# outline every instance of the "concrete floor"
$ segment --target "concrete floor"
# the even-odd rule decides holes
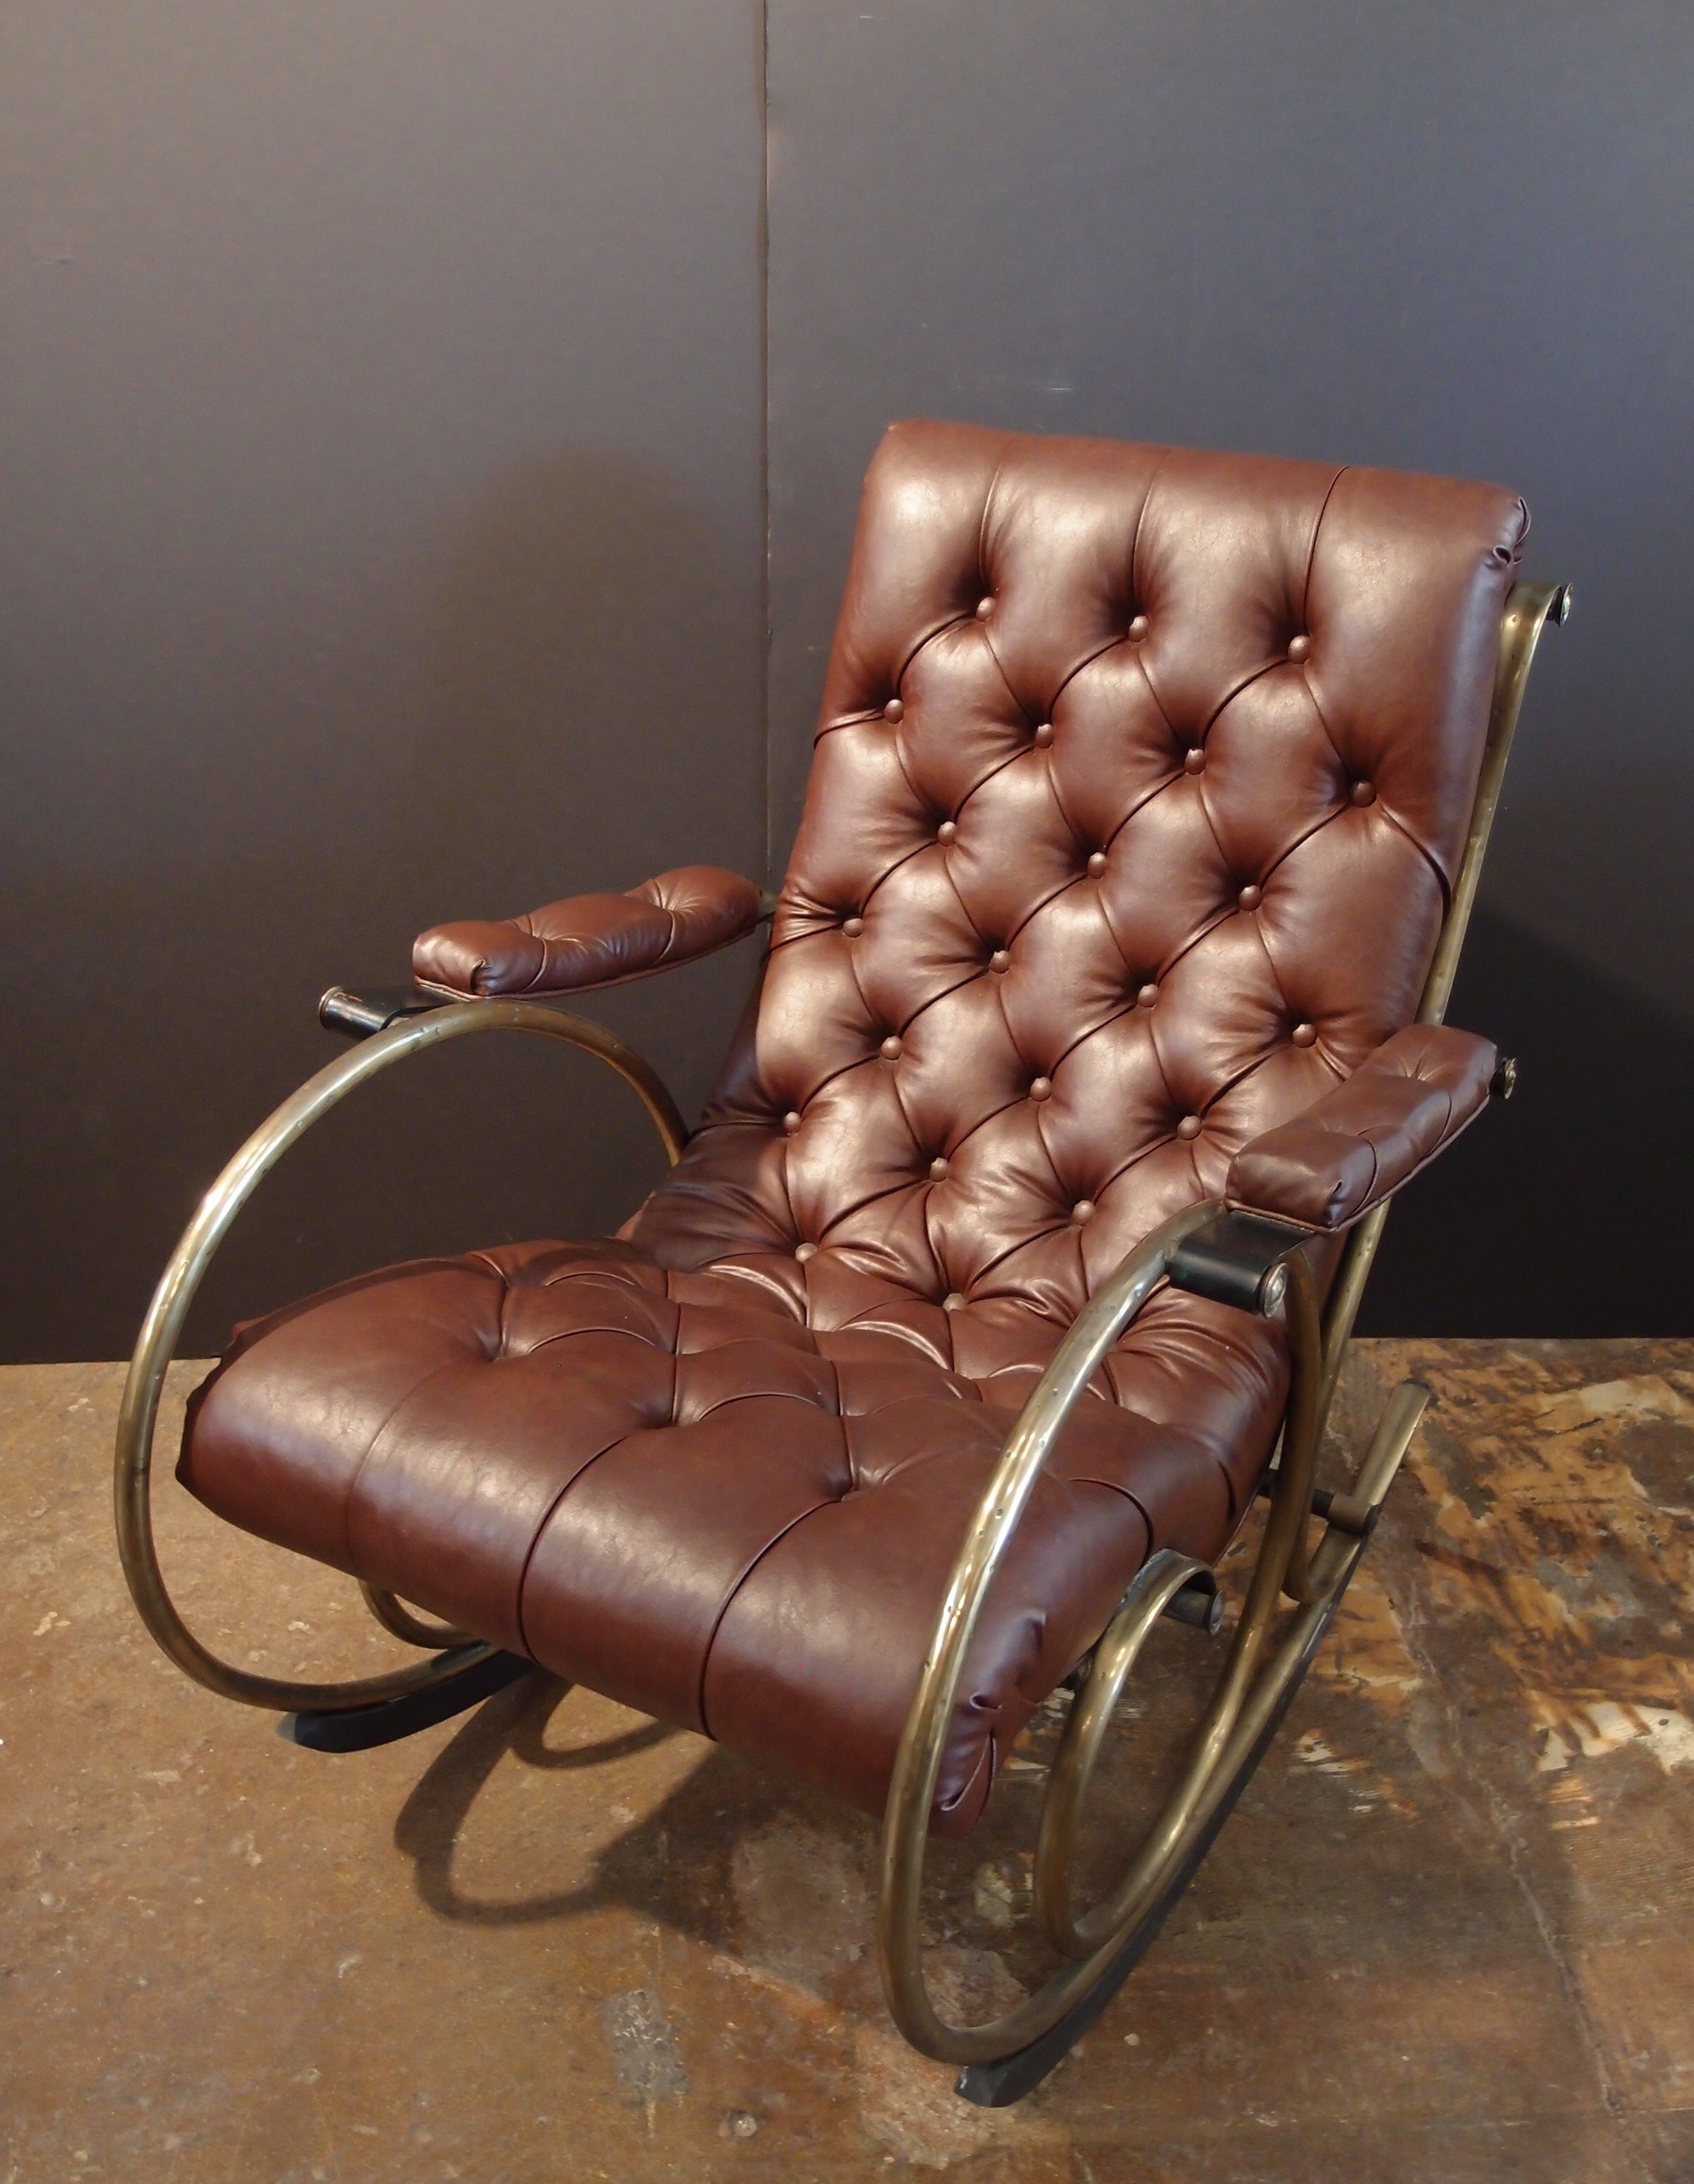
[[[876,1830],[709,1745],[535,1679],[437,1730],[372,1754],[328,1758],[281,1743],[269,1719],[213,1700],[170,1669],[137,1625],[109,1544],[108,1454],[122,1370],[105,1364],[0,1372],[0,2184],[120,2176],[148,2184],[539,2184],[540,2179],[876,2181],[949,2170],[974,2184],[1250,2184],[1694,2181],[1694,1345],[1372,1344],[1350,1364],[1343,1422],[1357,1428],[1393,1378],[1417,1368],[1439,1396],[1335,1633],[1260,1774],[1165,1936],[1078,2053],[1021,2109],[972,2110],[887,2025],[869,1953]],[[190,1616],[235,1658],[289,1674],[336,1674],[397,1656],[345,1582],[222,1532],[171,1488],[160,1494],[162,1552]],[[980,2011],[1039,1971],[1017,1933],[1050,1717],[1037,1726],[977,1838],[934,1856],[934,1963],[942,1987]],[[1131,1824],[1150,1718],[1128,1717],[1100,1796],[1102,1833]],[[1167,1672],[1189,1684],[1207,1641],[1164,1625]]]

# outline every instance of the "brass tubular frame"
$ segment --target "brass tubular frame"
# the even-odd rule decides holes
[[[1072,1908],[1072,1872],[1082,1808],[1106,1725],[1152,1624],[1197,1566],[1156,1556],[1133,1582],[1095,1652],[1051,1770],[1035,1858],[1035,1909],[1048,1939],[1068,1961],[1040,1990],[996,2021],[972,2026],[948,2025],[936,2012],[923,1971],[920,1918],[924,1858],[939,1770],[970,1642],[989,1590],[1050,1449],[1092,1374],[1157,1285],[1180,1240],[1223,1209],[1215,1200],[1173,1217],[1130,1255],[1078,1317],[1028,1401],[1000,1457],[955,1563],[896,1755],[884,1819],[878,1937],[884,1994],[897,2025],[917,2049],[946,2063],[992,2063],[1018,2053],[1057,2025],[1106,1975],[1172,1885],[1258,1753],[1318,1643],[1363,1552],[1368,1535],[1329,1526],[1309,1557],[1306,1541],[1318,1453],[1362,1291],[1386,1220],[1387,1202],[1372,1210],[1349,1236],[1323,1312],[1307,1252],[1288,1261],[1285,1306],[1292,1374],[1269,1516],[1229,1654],[1172,1789],[1126,1870],[1099,1906],[1078,1917]],[[1459,872],[1420,1000],[1418,1022],[1442,1022],[1468,928],[1531,662],[1545,624],[1569,618],[1569,587],[1515,584],[1502,614],[1490,721]],[[1348,1496],[1373,1512],[1380,1505],[1429,1396],[1409,1381],[1391,1395]],[[1281,1595],[1297,1608],[1268,1659],[1261,1661]]]
[[[1549,622],[1558,627],[1568,622],[1574,602],[1571,586],[1517,582],[1509,592],[1501,624],[1490,720],[1459,872],[1419,1004],[1417,1022],[1437,1025],[1444,1021],[1468,928],[1530,669],[1542,632]],[[1349,1236],[1330,1293],[1325,1315],[1325,1353],[1319,1412],[1327,1418],[1365,1286],[1389,1214],[1386,1200],[1365,1216]]]
[[[394,1594],[360,1580],[359,1591],[374,1618],[381,1626],[403,1642],[427,1650],[440,1651],[453,1647],[482,1643],[472,1634],[452,1626],[426,1622],[415,1615]]]
[[[1042,1991],[990,2025],[950,2027],[939,2017],[930,1997],[922,1961],[920,1914],[924,1853],[943,1750],[968,1648],[991,1585],[1055,1440],[1099,1364],[1165,1274],[1169,1256],[1184,1238],[1221,1210],[1221,1201],[1211,1201],[1182,1211],[1151,1234],[1105,1283],[1076,1320],[1023,1407],[960,1550],[895,1758],[884,1822],[878,1937],[885,1993],[896,2024],[914,2047],[944,2061],[993,2060],[1039,2037],[1086,1990],[1101,1967],[1094,1957],[1060,1972]]]
[[[1052,1947],[1067,1957],[1090,1957],[1116,1934],[1123,1919],[1117,1899],[1127,1893],[1121,1885],[1099,1907],[1078,1919],[1072,1910],[1073,1870],[1081,1813],[1106,1730],[1143,1646],[1178,1591],[1207,1565],[1166,1548],[1153,1554],[1132,1582],[1116,1614],[1095,1647],[1088,1673],[1067,1719],[1042,1809],[1035,1861],[1035,1912]]]
[[[342,1711],[424,1691],[496,1650],[445,1628],[432,1630],[373,1587],[365,1596],[379,1621],[409,1643],[445,1648],[431,1661],[355,1680],[326,1684],[261,1676],[220,1660],[188,1629],[170,1596],[159,1566],[152,1524],[151,1478],[153,1440],[164,1379],[192,1302],[219,1247],[259,1183],[305,1133],[357,1087],[401,1060],[464,1035],[510,1029],[557,1039],[604,1061],[634,1090],[653,1121],[672,1165],[686,1143],[686,1130],[667,1089],[644,1059],[598,1025],[538,1002],[492,1000],[460,1003],[414,1017],[374,1035],[310,1078],[248,1139],[205,1195],[159,1281],[142,1329],[125,1385],[115,1439],[114,1507],[120,1554],[129,1589],[143,1622],[165,1653],[192,1679],[222,1696],[284,1713]]]
[[[1272,1507],[1240,1619],[1213,1696],[1190,1744],[1177,1782],[1124,1875],[1101,1906],[1078,1922],[1069,1912],[1069,1878],[1076,1822],[1094,1760],[1078,1712],[1095,1720],[1088,1696],[1097,1675],[1122,1682],[1145,1634],[1136,1635],[1145,1602],[1164,1582],[1156,1578],[1142,1595],[1131,1586],[1097,1653],[1061,1747],[1057,1817],[1044,1822],[1036,1867],[1037,1915],[1073,1960],[1016,2009],[990,2025],[950,2025],[936,2013],[923,1970],[919,1914],[929,1822],[941,1758],[970,1643],[989,1590],[1049,1452],[1095,1370],[1161,1281],[1180,1241],[1224,1210],[1222,1200],[1209,1200],[1179,1212],[1131,1253],[1078,1317],[1028,1401],[961,1546],[895,1758],[884,1822],[878,1938],[884,1989],[894,2019],[912,2045],[945,2062],[991,2062],[1033,2042],[1056,2024],[1100,1977],[1211,1817],[1219,1766],[1253,1685],[1254,1674],[1285,1585],[1306,1596],[1321,1575],[1304,1552],[1318,1448],[1316,1398],[1323,1358],[1315,1286],[1303,1253],[1289,1261],[1286,1298],[1293,1376]],[[1185,1563],[1157,1607],[1194,1572]]]

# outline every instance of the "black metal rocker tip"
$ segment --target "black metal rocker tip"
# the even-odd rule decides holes
[[[427,1689],[373,1705],[336,1711],[302,1712],[281,1717],[278,1732],[287,1741],[315,1751],[341,1753],[374,1748],[422,1731],[465,1710],[533,1671],[535,1664],[522,1658],[501,1651],[476,1661]]]

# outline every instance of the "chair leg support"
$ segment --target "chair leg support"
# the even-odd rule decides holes
[[[536,1669],[534,1663],[503,1651],[488,1653],[478,1648],[463,1668],[425,1689],[376,1704],[335,1711],[301,1711],[281,1717],[278,1732],[287,1740],[308,1749],[338,1753],[371,1749],[421,1732],[466,1710]]]
[[[1161,1894],[1125,1938],[1120,1948],[1092,1986],[1050,2030],[1021,2049],[995,2060],[965,2065],[955,2083],[957,2095],[977,2106],[1008,2107],[1023,2099],[1050,2074],[1091,2028],[1156,1940],[1169,1914],[1186,1891],[1279,1730],[1346,1589],[1345,1579],[1318,1614],[1251,1747],[1213,1811]]]
[[[1272,1635],[1269,1613],[1295,1547],[1287,1517],[1302,1521],[1312,1495],[1312,1429],[1294,1440],[1218,1688],[1158,1817],[1114,1890],[1080,1919],[1071,1908],[1071,1860],[1094,1759],[1146,1632],[1196,1568],[1167,1550],[1147,1561],[1095,1650],[1049,1776],[1033,1880],[1037,1914],[1054,1948],[1071,1959],[1039,1990],[989,2025],[945,2025],[926,2000],[918,1912],[921,1865],[891,1865],[878,1924],[890,2009],[913,2046],[942,2061],[964,2064],[956,2092],[979,2106],[1019,2100],[1066,2056],[1128,1975],[1180,1897],[1284,1719],[1368,1545],[1368,1524],[1349,1532],[1329,1524],[1314,1554],[1302,1554],[1295,1613]],[[1430,1396],[1424,1386],[1406,1379],[1389,1398],[1350,1491],[1367,1513],[1379,1507]]]

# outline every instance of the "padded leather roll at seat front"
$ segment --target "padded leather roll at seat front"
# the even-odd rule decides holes
[[[1455,878],[1485,732],[1500,617],[1527,518],[1501,488],[1374,471],[922,424],[893,427],[872,465],[826,688],[808,796],[764,969],[704,1120],[678,1165],[613,1242],[535,1245],[375,1274],[244,1332],[190,1418],[182,1476],[213,1507],[621,1697],[878,1807],[952,1557],[1017,1410],[1081,1307],[1133,1247],[1171,1212],[1222,1191],[1237,1150],[1310,1108],[1413,1019]],[[1095,1639],[1151,1545],[1215,1557],[1235,1528],[1275,1435],[1287,1373],[1280,1327],[1166,1290],[1109,1357],[1039,1490],[983,1624],[944,1767],[938,1825],[967,1826],[1021,1723]]]

